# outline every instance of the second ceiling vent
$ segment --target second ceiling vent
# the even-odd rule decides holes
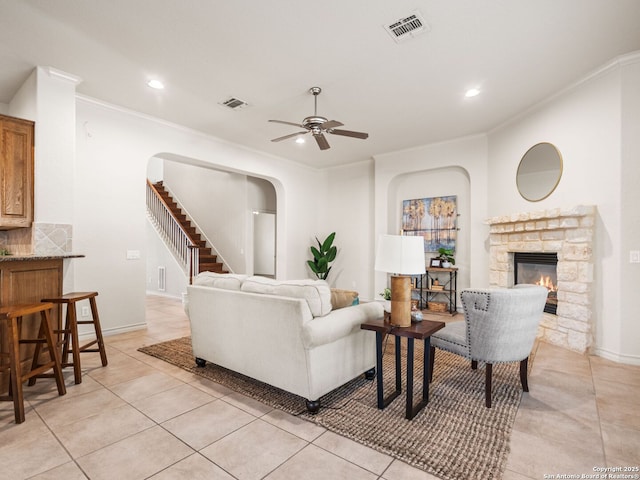
[[[425,22],[421,13],[417,10],[410,15],[384,26],[385,29],[394,40],[399,43],[407,39],[429,31],[430,29],[429,25]]]
[[[247,106],[249,104],[245,102],[244,101],[234,97],[231,97],[221,102],[219,102],[219,104],[227,107],[233,110],[238,110],[243,108]]]

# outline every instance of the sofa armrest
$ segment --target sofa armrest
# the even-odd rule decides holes
[[[383,305],[379,302],[370,302],[335,310],[325,316],[315,317],[310,321],[305,323],[303,327],[303,341],[305,348],[309,349],[321,345],[327,344],[360,330],[360,325],[365,321],[373,319],[383,318],[384,312]]]

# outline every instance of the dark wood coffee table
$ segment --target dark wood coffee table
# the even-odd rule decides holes
[[[445,326],[444,322],[425,320],[413,323],[408,327],[400,327],[391,325],[385,315],[385,319],[367,321],[361,324],[361,329],[374,331],[376,335],[377,398],[378,409],[383,409],[402,393],[401,376],[401,337],[407,338],[406,418],[410,420],[429,402],[430,339],[431,335]],[[383,373],[383,341],[386,334],[395,335],[395,391],[384,398]],[[414,406],[413,401],[414,355],[414,339],[424,340],[423,369],[423,377],[422,400]]]

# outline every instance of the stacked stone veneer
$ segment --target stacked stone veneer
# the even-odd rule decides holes
[[[592,344],[593,316],[593,248],[596,206],[578,206],[567,209],[555,209],[515,214],[490,218],[487,222],[490,226],[490,285],[497,287],[511,287],[514,283],[514,252],[532,252],[557,253],[558,258],[557,271],[558,303],[556,315],[545,313],[540,325],[539,336],[550,343],[581,353],[588,352]]]

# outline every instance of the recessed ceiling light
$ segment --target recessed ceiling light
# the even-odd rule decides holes
[[[295,142],[299,144],[303,144],[305,143],[305,139],[303,137],[300,137],[296,138]]]
[[[157,89],[164,89],[164,85],[161,81],[156,79],[152,79],[147,82],[147,85],[152,88]]]
[[[465,97],[469,98],[472,97],[479,95],[480,91],[478,88],[472,88],[468,90],[467,90],[465,94]]]

